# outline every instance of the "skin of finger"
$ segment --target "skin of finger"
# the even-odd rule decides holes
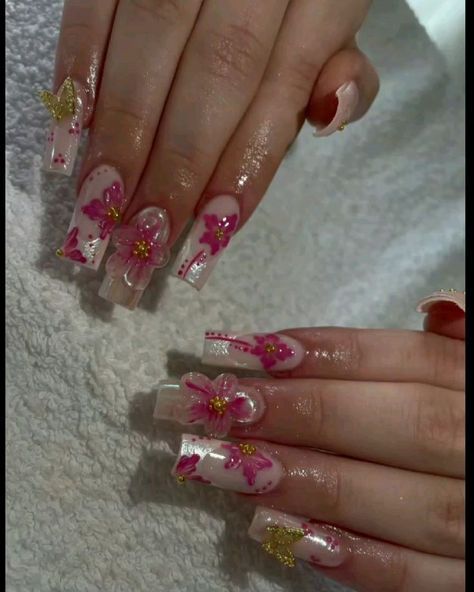
[[[368,2],[358,2],[344,3],[344,11],[339,2],[316,3],[312,0],[291,3],[288,10],[259,91],[222,155],[218,165],[195,211],[201,210],[213,196],[223,193],[232,193],[238,196],[241,207],[240,228],[244,225],[261,200],[281,162],[304,122],[306,107],[319,71],[330,55],[338,52],[353,35],[365,15]]]
[[[459,392],[416,383],[356,382],[337,380],[295,379],[266,380],[241,379],[239,383],[255,387],[264,399],[266,411],[257,424],[232,429],[231,435],[238,438],[255,438],[283,444],[316,448],[345,456],[417,471],[460,478],[464,478],[465,464],[465,399]]]
[[[378,74],[367,57],[357,48],[349,48],[340,51],[329,59],[323,67],[315,84],[306,113],[308,121],[314,125],[317,119],[318,105],[321,99],[334,92],[343,85],[352,81],[356,83],[359,94],[359,101],[350,121],[355,121],[364,116],[369,109],[378,94],[380,84]]]
[[[146,163],[161,113],[183,49],[199,11],[201,0],[181,0],[177,2],[149,3],[143,2],[139,4],[130,0],[121,0],[115,19],[102,78],[100,91],[89,138],[89,143],[79,178],[79,187],[90,172],[100,164],[105,163],[115,167],[119,171],[124,182],[127,197],[131,197]]]
[[[66,0],[64,4],[60,33],[56,54],[54,82],[54,89],[56,93],[68,75],[81,83],[84,87],[87,99],[84,116],[84,127],[88,126],[92,116],[103,63],[116,8],[117,0],[102,0],[98,2],[94,0]]]
[[[420,331],[325,327],[321,328],[303,328],[279,331],[299,341],[306,348],[307,353],[302,363],[295,369],[277,376],[299,378],[309,377],[320,378],[332,378],[348,380],[414,382],[429,384],[450,389],[463,391],[465,383],[465,346],[462,341]]]
[[[459,558],[464,558],[464,520],[465,506],[464,481],[450,478],[418,473],[341,457],[307,449],[277,445],[259,441],[258,445],[285,467],[285,475],[276,488],[265,495],[248,495],[245,499],[296,515],[311,516],[320,521],[376,538],[424,552]]]
[[[173,243],[182,231],[192,214],[196,204],[218,161],[220,155],[257,90],[286,9],[286,2],[279,0],[257,3],[252,0],[227,0],[224,4],[219,0],[208,0],[203,6],[182,58],[158,131],[149,161],[128,214],[127,218],[149,203],[165,208],[173,219],[169,242]]]
[[[445,302],[441,302],[431,306],[429,312],[425,318],[424,325],[425,331],[434,333],[455,339],[465,340],[465,313],[458,307],[452,304]]]

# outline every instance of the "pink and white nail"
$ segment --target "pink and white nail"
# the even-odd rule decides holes
[[[63,84],[56,95],[50,95],[50,100],[54,100],[61,101],[66,84],[72,84],[74,89],[74,113],[64,113],[59,119],[53,118],[47,133],[42,166],[44,171],[58,173],[68,176],[72,174],[80,142],[82,132],[86,99],[86,95],[84,89],[78,82],[67,79]]]
[[[194,223],[176,260],[173,270],[173,275],[187,282],[198,290],[202,288],[237,229],[240,215],[240,210],[238,202],[235,198],[229,195],[223,195],[214,198],[205,206]]]
[[[213,380],[200,373],[191,372],[183,376],[179,382],[161,382],[158,387],[154,418],[171,420],[184,425],[198,424],[203,426],[206,434],[217,438],[225,436],[233,425],[242,426],[255,423],[261,418],[264,412],[265,404],[262,396],[256,389],[245,385],[240,385],[237,378],[231,374],[222,374]]]
[[[427,313],[432,306],[444,302],[453,304],[456,306],[464,312],[465,312],[465,292],[457,291],[453,289],[443,290],[436,291],[429,296],[419,301],[416,310],[421,313]]]
[[[202,362],[208,365],[270,371],[286,371],[296,368],[303,360],[306,351],[299,342],[285,335],[274,333],[259,333],[240,335],[233,333],[210,331],[206,331],[205,335]]]
[[[167,244],[170,230],[169,217],[166,211],[161,208],[152,206],[142,210],[126,225],[122,225],[114,231],[113,240],[116,251],[108,259],[106,265],[106,275],[99,290],[99,295],[106,300],[133,310],[136,306],[149,283],[155,269],[164,267],[168,262],[170,254]]]
[[[280,462],[258,448],[253,444],[245,442],[236,443],[187,434],[183,434],[180,448],[177,460],[172,470],[172,474],[181,482],[188,480],[198,481],[224,489],[250,494],[261,494],[269,492],[275,488],[283,476],[284,472]]]
[[[314,133],[314,137],[325,137],[330,135],[337,131],[342,131],[351,120],[359,101],[359,92],[356,83],[352,81],[341,85],[334,94],[337,101],[337,107],[333,117],[324,127],[318,129]]]
[[[58,256],[89,268],[95,270],[99,267],[109,242],[111,233],[119,222],[126,203],[122,179],[114,168],[105,165],[97,168],[85,179],[81,188],[64,244],[55,252]]]
[[[299,558],[317,567],[338,567],[347,560],[349,553],[347,546],[335,529],[306,518],[291,515],[259,506],[256,510],[251,524],[248,531],[250,537],[262,544],[262,548],[285,566],[292,568],[295,564],[295,558]]]

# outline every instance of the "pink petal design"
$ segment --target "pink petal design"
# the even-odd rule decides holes
[[[216,378],[213,384],[213,390],[221,397],[226,399],[234,397],[238,386],[238,380],[236,376],[227,372],[226,374],[222,374]]]
[[[239,468],[242,463],[243,455],[238,445],[230,443],[228,444],[222,444],[222,448],[230,451],[229,457],[224,466],[227,469],[235,469]]]
[[[119,182],[114,182],[110,187],[105,189],[103,193],[103,197],[105,205],[109,208],[114,207],[121,210],[124,202],[124,196],[122,187]]]
[[[86,263],[87,259],[80,250],[76,248],[78,244],[78,236],[79,228],[74,226],[68,234],[65,241],[63,249],[63,256],[73,261],[81,263]]]
[[[160,245],[160,249],[155,247],[152,251],[150,256],[149,261],[150,266],[158,268],[164,267],[168,263],[170,256],[170,251],[166,245]]]
[[[188,373],[181,378],[181,384],[191,395],[198,396],[199,400],[203,400],[206,403],[216,394],[213,383],[207,376],[199,373]]]
[[[78,243],[78,239],[77,238],[79,230],[78,227],[73,227],[69,233],[68,234],[66,238],[64,246],[64,250],[68,250],[72,249],[76,247]]]
[[[227,434],[231,426],[232,420],[230,415],[227,412],[221,415],[214,413],[210,413],[207,419],[204,424],[207,432],[212,434],[216,437],[221,437]]]
[[[265,369],[269,369],[279,361],[283,361],[296,353],[293,350],[280,340],[279,336],[275,334],[268,334],[261,336],[255,335],[254,338],[256,344],[250,351],[250,353],[260,358],[261,363]],[[266,346],[271,345],[275,347],[275,351],[267,351]]]
[[[204,243],[209,245],[211,249],[211,255],[215,255],[219,251],[227,246],[236,228],[238,220],[238,216],[235,214],[220,219],[214,214],[205,214],[203,218],[207,230],[203,234],[199,240],[202,245]],[[220,239],[215,235],[218,230],[223,231],[223,235]]]
[[[82,212],[88,216],[92,220],[96,221],[101,220],[107,216],[107,211],[106,206],[98,199],[96,198],[81,208]]]
[[[200,459],[200,455],[196,454],[193,454],[189,456],[185,455],[181,456],[177,463],[176,470],[176,474],[179,476],[187,476],[191,474],[196,470],[196,466]]]
[[[257,473],[259,471],[271,468],[273,464],[271,460],[265,457],[259,452],[255,452],[254,454],[245,459],[243,473],[246,478],[249,485],[252,486],[254,485]]]
[[[228,408],[229,415],[236,420],[243,420],[248,418],[250,412],[248,400],[244,397],[240,396],[242,397],[237,397],[229,403]]]
[[[86,263],[87,262],[87,258],[83,255],[81,251],[77,249],[74,250],[64,254],[69,259],[78,262],[82,263]]]
[[[135,242],[141,240],[142,236],[135,226],[123,225],[116,229],[113,239],[113,243],[116,245],[133,246]]]

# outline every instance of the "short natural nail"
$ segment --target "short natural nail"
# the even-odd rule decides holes
[[[292,568],[295,564],[295,558],[299,558],[317,567],[338,567],[348,558],[348,548],[337,532],[329,526],[318,523],[312,520],[261,507],[257,507],[251,524],[248,531],[250,537],[262,544],[262,548],[285,566]]]
[[[203,363],[215,366],[240,368],[271,371],[286,371],[296,368],[303,360],[306,351],[299,342],[285,335],[277,333],[259,333],[239,335],[235,333],[207,331],[205,335],[202,359]]]
[[[322,99],[319,108],[318,119],[314,122],[317,128],[314,134],[317,137],[323,137],[328,136],[337,131],[343,131],[348,123],[350,122],[353,116],[359,100],[359,94],[356,83],[352,81],[344,84],[338,88],[335,92],[328,95]]]
[[[464,312],[465,312],[465,292],[457,291],[453,289],[444,290],[440,290],[436,291],[428,297],[424,298],[418,302],[416,310],[421,313],[427,313],[433,305],[444,302],[453,304]]]
[[[112,231],[119,222],[123,210],[126,204],[122,179],[119,174],[114,168],[105,165],[97,168],[84,180],[77,200],[72,218],[64,244],[55,252],[59,256],[95,270],[99,267],[109,242]]]
[[[212,198],[199,214],[190,231],[173,267],[173,275],[187,282],[198,290],[202,288],[237,229],[239,221],[240,211],[238,201],[230,195],[224,195]]]
[[[116,229],[113,236],[113,241],[116,251],[108,259],[106,265],[106,275],[100,288],[99,295],[110,302],[132,309],[136,307],[153,274],[154,269],[164,267],[169,259],[169,249],[167,245],[170,227],[168,213],[163,209],[153,206],[144,209],[135,216],[129,224],[123,225]]]
[[[190,480],[198,481],[224,489],[250,494],[261,494],[269,492],[275,488],[283,476],[283,468],[280,462],[253,444],[246,442],[229,442],[187,434],[183,434],[179,454],[172,471],[180,483]]]
[[[213,380],[200,373],[191,372],[183,376],[179,382],[169,381],[164,381],[159,384],[154,415],[158,419],[172,420],[183,425],[197,424],[203,425],[206,435],[219,438],[226,435],[232,426],[243,426],[257,422],[263,416],[265,403],[262,396],[256,389],[246,385],[241,385],[236,377],[231,374],[222,374]]]
[[[42,167],[45,171],[63,174],[68,176],[72,174],[82,132],[86,97],[83,87],[77,82],[68,77],[64,82],[56,95],[47,91],[41,91],[40,97],[52,117],[52,121],[48,129]]]

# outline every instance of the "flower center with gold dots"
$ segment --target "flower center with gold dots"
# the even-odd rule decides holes
[[[225,234],[224,230],[220,228],[218,228],[215,232],[215,236],[218,241],[219,239],[219,241],[223,239]]]
[[[134,245],[133,255],[141,259],[145,259],[149,257],[150,251],[150,246],[148,242],[144,240],[140,240],[135,242]]]
[[[275,345],[271,343],[267,343],[265,346],[265,351],[268,353],[273,353],[276,351],[276,347]]]
[[[107,211],[107,217],[111,219],[116,222],[118,222],[120,219],[120,212],[118,208],[112,207]]]
[[[249,443],[242,443],[238,445],[242,453],[246,455],[253,455],[256,451],[256,447],[253,445]]]
[[[225,413],[227,406],[227,402],[225,399],[218,396],[214,396],[216,397],[211,398],[209,402],[209,409],[214,411],[218,414],[221,415]]]

